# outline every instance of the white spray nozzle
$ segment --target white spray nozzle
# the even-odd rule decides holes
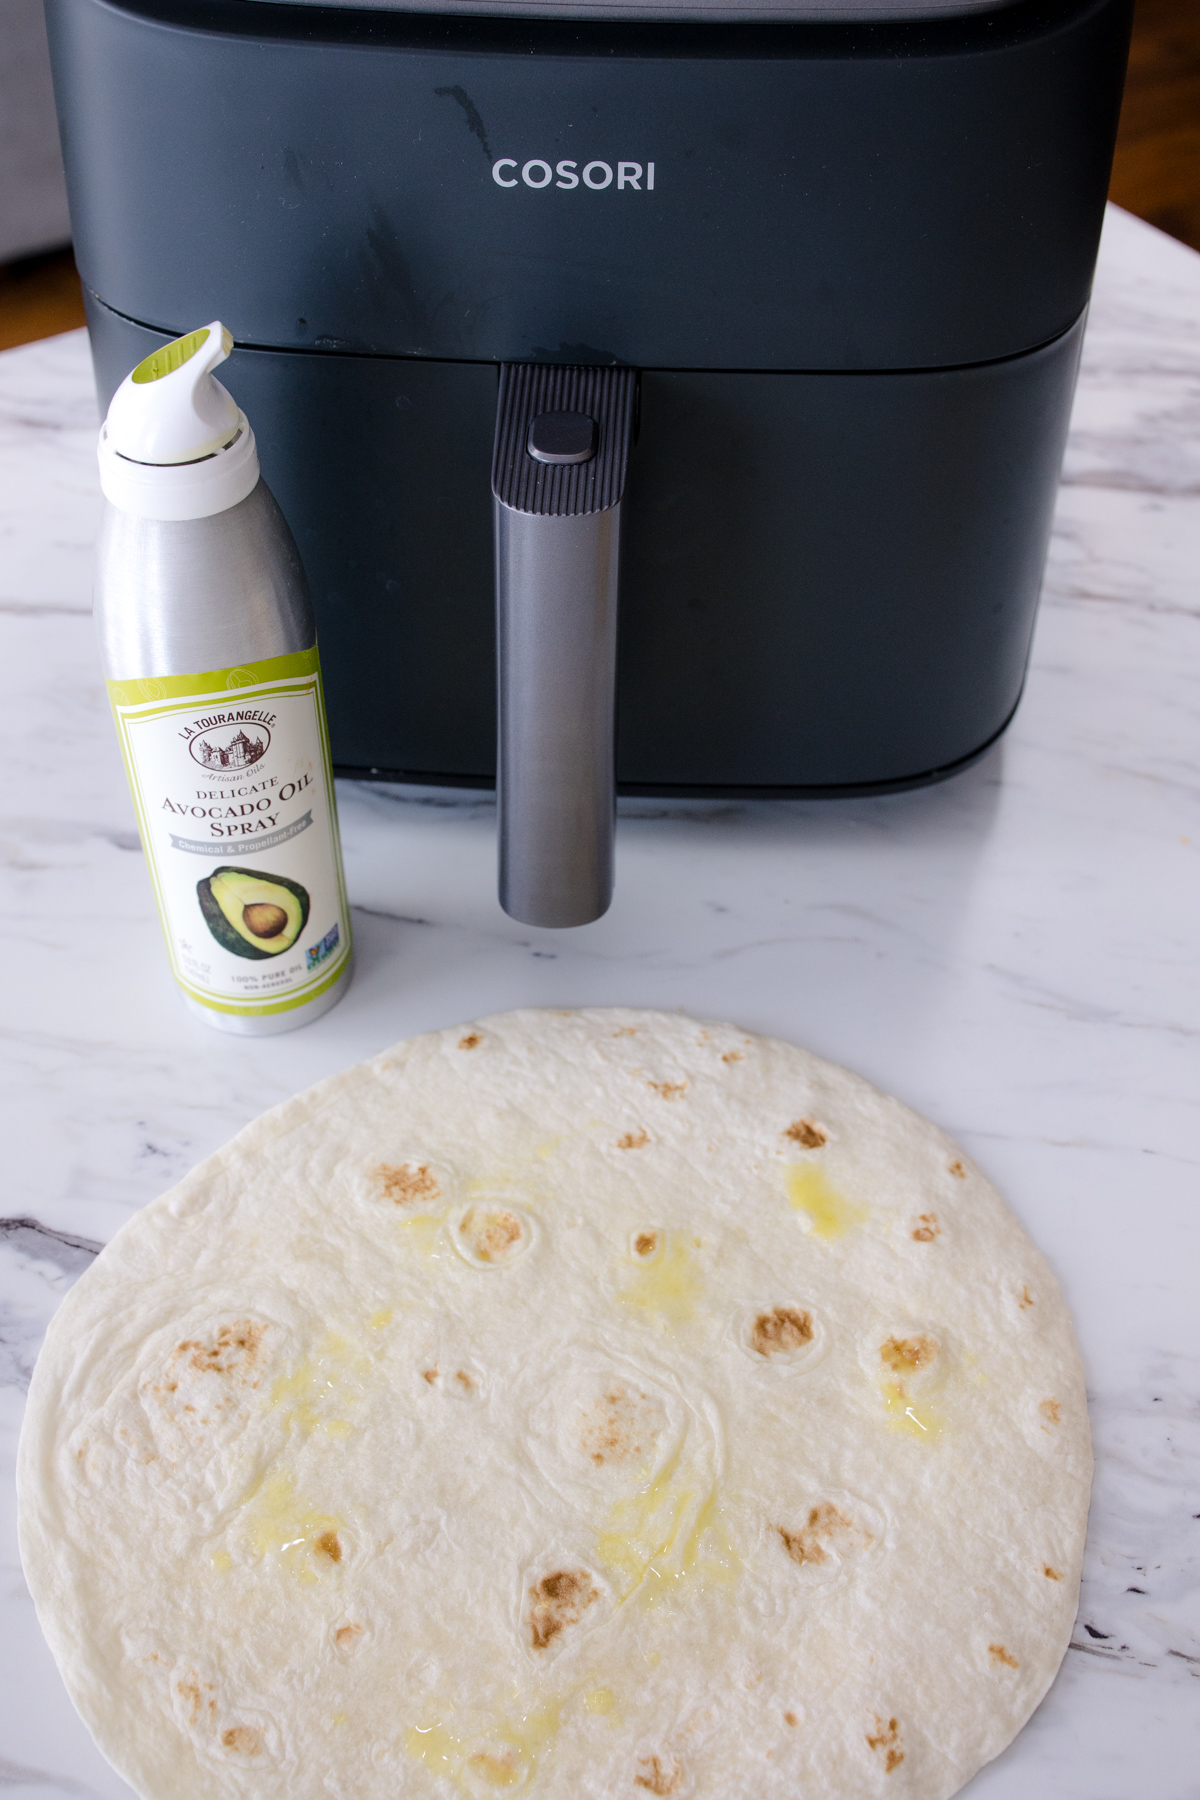
[[[238,405],[211,373],[233,350],[233,338],[218,320],[154,351],[125,378],[112,400],[106,423],[109,442],[117,454],[139,463],[165,465],[195,461],[224,447],[238,431],[240,420]]]
[[[208,516],[237,503],[250,492],[258,479],[258,461],[252,431],[234,399],[212,372],[234,349],[232,336],[218,320],[154,350],[128,375],[114,394],[100,437],[99,449],[102,489],[113,504],[146,517],[178,520]]]

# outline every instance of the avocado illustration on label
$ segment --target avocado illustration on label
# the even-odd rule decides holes
[[[210,933],[226,950],[249,959],[262,960],[291,949],[303,930],[310,913],[310,896],[304,887],[288,878],[223,864],[196,885],[199,904]]]

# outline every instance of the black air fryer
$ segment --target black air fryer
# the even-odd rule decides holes
[[[71,206],[102,403],[150,348],[216,316],[236,337],[227,383],[254,423],[265,474],[296,534],[313,589],[339,771],[425,783],[500,783],[504,903],[531,923],[577,924],[608,904],[613,787],[642,794],[819,796],[879,792],[945,777],[984,751],[1013,715],[1026,663],[1108,180],[1132,0],[847,0],[606,4],[604,0],[439,0],[407,10],[228,0],[46,0]]]

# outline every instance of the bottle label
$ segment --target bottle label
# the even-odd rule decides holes
[[[351,937],[317,648],[232,669],[158,678],[108,681],[108,688],[174,976],[191,999],[221,1012],[250,1015],[278,1014],[317,998],[339,978],[351,953]]]

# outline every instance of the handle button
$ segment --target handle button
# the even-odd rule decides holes
[[[552,465],[580,464],[591,460],[597,452],[597,422],[587,414],[571,411],[553,411],[540,414],[530,424],[527,443],[528,454],[541,463]]]

